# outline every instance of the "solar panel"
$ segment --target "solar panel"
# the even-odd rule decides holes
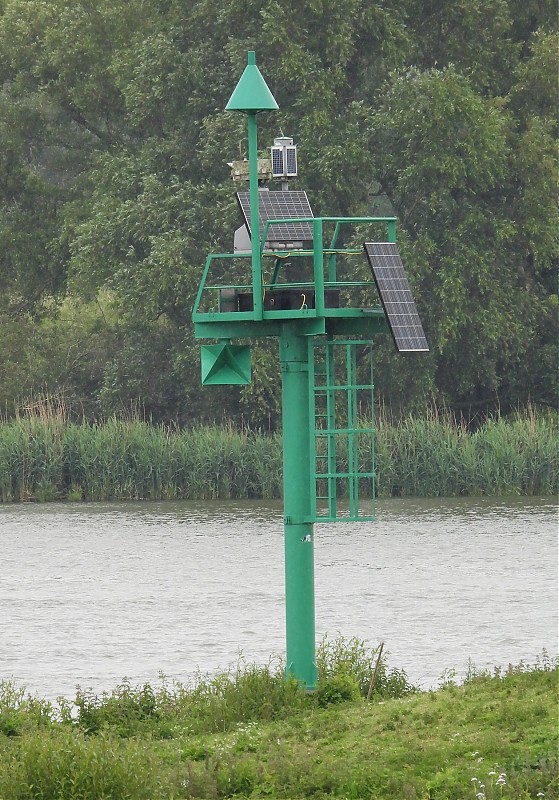
[[[283,177],[285,172],[284,159],[284,147],[271,147],[272,173],[273,176],[278,176]]]
[[[383,242],[381,243],[364,243],[364,247],[390,328],[397,348],[399,352],[423,352],[429,350],[428,344],[423,329],[396,244]]]
[[[286,159],[285,169],[287,177],[297,177],[297,148],[294,146],[287,146],[285,149],[285,161]]]
[[[306,218],[312,218],[313,214],[306,193],[302,191],[272,191],[265,189],[259,191],[259,221],[260,235],[262,235],[266,221],[271,220]],[[312,241],[312,224],[307,222],[272,225],[268,228],[267,239],[271,244],[276,243],[308,242]],[[247,191],[237,192],[237,197],[247,228],[250,234],[250,193]]]

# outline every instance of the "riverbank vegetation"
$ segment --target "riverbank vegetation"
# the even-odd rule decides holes
[[[48,413],[31,414],[0,424],[0,501],[23,501],[137,499],[278,499],[282,492],[282,458],[280,433],[266,434],[228,425],[181,429],[171,426],[150,424],[140,419],[110,419],[102,423],[75,423],[52,411]],[[559,488],[559,418],[553,414],[535,414],[530,411],[509,416],[488,418],[473,432],[448,414],[404,418],[395,423],[378,414],[376,440],[376,491],[379,496],[552,495]],[[338,450],[339,468],[343,471],[344,452]],[[362,468],[366,463],[371,453],[362,453]]]
[[[199,680],[190,688],[175,683],[133,688],[126,683],[99,697],[80,689],[74,701],[59,700],[57,705],[29,696],[9,682],[0,683],[0,797],[4,800],[175,800],[182,798],[282,798],[286,800],[323,799],[426,800],[531,800],[556,797],[559,786],[557,756],[557,666],[544,653],[531,668],[523,664],[489,674],[471,668],[463,686],[446,677],[438,691],[419,692],[410,685],[403,670],[392,670],[359,640],[324,642],[318,651],[319,677],[318,690],[309,696],[293,682],[284,682],[282,667],[239,665],[231,672]]]

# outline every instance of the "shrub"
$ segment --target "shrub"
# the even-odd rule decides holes
[[[157,800],[170,797],[166,789],[167,776],[148,741],[118,739],[107,733],[88,738],[76,730],[61,727],[56,730],[30,732],[20,740],[12,740],[9,749],[3,748],[0,759],[0,796],[5,800],[18,800],[31,797],[46,800],[98,800],[104,798],[115,800]]]
[[[360,687],[356,677],[348,673],[340,672],[319,683],[316,693],[317,704],[321,707],[325,707],[331,705],[349,701],[356,701],[360,696]]]
[[[350,638],[339,636],[332,641],[325,635],[317,650],[317,661],[319,680],[319,686],[326,684],[335,677],[342,676],[351,676],[356,682],[362,697],[367,696],[376,665],[379,648],[369,648],[364,641],[356,637]],[[385,656],[382,656],[378,665],[373,695],[377,697],[394,698],[403,696],[417,690],[408,680],[405,671],[394,668],[388,669]]]
[[[152,687],[148,683],[139,688],[131,687],[128,681],[124,681],[111,694],[105,693],[99,698],[90,692],[79,690],[76,697],[75,704],[78,710],[77,723],[85,733],[95,733],[103,729],[110,729],[120,736],[127,737],[134,735],[139,730],[148,727],[157,728],[156,724],[159,718],[156,695]],[[145,725],[148,720],[153,725]]]
[[[25,695],[25,689],[16,687],[12,680],[0,680],[0,734],[10,737],[20,736],[25,729],[49,727],[53,721],[53,706],[47,701]]]

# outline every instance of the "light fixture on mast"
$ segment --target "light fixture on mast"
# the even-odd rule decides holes
[[[286,180],[290,178],[297,177],[297,146],[293,144],[293,138],[283,136],[274,138],[274,144],[271,148],[272,179],[281,179],[283,183],[282,188],[287,191],[287,185]]]

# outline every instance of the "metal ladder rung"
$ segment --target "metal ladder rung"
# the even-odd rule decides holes
[[[343,478],[360,479],[372,478],[376,476],[374,472],[334,472],[332,473],[315,473],[315,479]]]
[[[323,437],[337,435],[358,435],[362,433],[372,433],[372,431],[362,430],[361,429],[343,428],[326,429],[322,428],[315,429],[317,435]]]

